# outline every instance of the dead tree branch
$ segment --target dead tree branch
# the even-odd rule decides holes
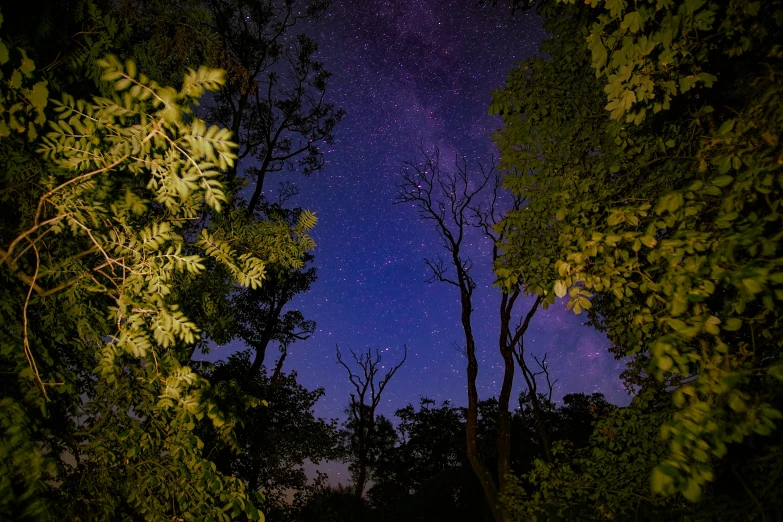
[[[354,480],[354,493],[357,498],[361,498],[368,479],[370,464],[370,456],[374,440],[376,417],[376,410],[381,401],[382,395],[391,380],[407,359],[408,348],[404,345],[404,354],[400,362],[391,368],[380,378],[380,373],[384,368],[380,351],[376,349],[374,354],[370,349],[358,355],[353,349],[349,349],[353,360],[353,365],[343,359],[339,346],[336,346],[337,361],[346,371],[350,382],[356,391],[351,394],[348,412],[349,418],[347,423],[352,429],[350,446],[353,462],[351,466]],[[353,366],[359,369],[354,372]]]

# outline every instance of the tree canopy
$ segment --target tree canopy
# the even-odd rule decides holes
[[[204,121],[198,104],[206,92],[217,93],[226,86],[226,72],[204,66],[186,68],[196,50],[164,64],[144,59],[168,44],[168,32],[141,43],[136,32],[161,5],[151,1],[133,17],[119,22],[113,7],[85,1],[62,18],[64,30],[18,24],[0,46],[2,74],[2,213],[3,371],[2,398],[2,481],[0,511],[4,518],[51,520],[57,514],[68,519],[228,520],[238,516],[260,519],[258,480],[236,475],[206,455],[204,440],[241,454],[243,416],[268,404],[266,393],[221,384],[191,361],[194,349],[207,346],[211,334],[219,336],[216,303],[225,302],[238,287],[260,292],[272,274],[301,270],[314,243],[308,234],[317,221],[312,213],[300,210],[290,219],[251,216],[238,202],[236,190],[224,173],[236,171],[239,147],[236,133]],[[51,41],[85,23],[90,29],[77,52],[71,40],[59,56],[51,57]],[[195,19],[205,14],[188,3],[174,14]],[[111,55],[94,59],[106,50],[143,57],[138,63]],[[150,75],[172,79],[181,72],[177,87],[163,86]],[[304,414],[308,414],[318,396],[305,393]],[[30,55],[54,60],[39,70]],[[291,330],[306,323],[285,315]],[[58,12],[57,6],[46,4],[43,11]],[[203,321],[198,325],[185,310]]]
[[[633,384],[645,386],[649,379],[667,386],[675,407],[661,429],[668,448],[652,474],[653,492],[668,495],[678,492],[695,502],[716,473],[714,467],[733,445],[771,432],[780,417],[780,298],[780,241],[781,153],[778,136],[781,127],[780,34],[783,15],[779,2],[646,2],[634,4],[609,1],[575,5],[542,1],[539,8],[551,37],[541,49],[546,54],[523,62],[512,71],[504,88],[494,94],[491,112],[502,114],[504,123],[496,135],[509,190],[530,200],[526,207],[509,213],[504,222],[507,238],[496,274],[503,285],[520,283],[552,304],[556,297],[567,297],[569,310],[589,310],[594,323],[608,332],[616,353],[633,357],[627,375]]]

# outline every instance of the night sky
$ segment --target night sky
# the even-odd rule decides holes
[[[396,364],[406,343],[409,348],[408,360],[386,390],[379,412],[390,417],[395,410],[424,397],[466,404],[466,360],[454,346],[464,345],[457,289],[449,285],[426,282],[430,275],[423,260],[441,252],[440,242],[430,223],[421,222],[413,205],[394,205],[402,162],[415,159],[419,142],[428,150],[439,146],[443,163],[451,165],[457,156],[488,164],[496,152],[489,134],[501,125],[500,119],[486,115],[491,91],[501,85],[513,64],[535,54],[544,36],[540,19],[530,12],[510,16],[508,6],[475,6],[475,0],[444,1],[428,0],[350,0],[333,4],[325,18],[305,28],[320,44],[319,58],[333,74],[327,92],[330,101],[348,112],[327,155],[325,168],[308,179],[292,176],[302,194],[289,203],[316,211],[320,221],[315,232],[318,281],[292,304],[318,325],[311,339],[293,345],[285,368],[298,371],[299,381],[309,388],[324,387],[327,395],[318,403],[317,414],[326,418],[342,417],[351,389],[343,369],[336,364],[335,344],[345,350],[381,349],[385,362]],[[540,356],[547,351],[552,377],[559,379],[554,398],[570,392],[603,392],[612,403],[629,402],[618,378],[622,365],[609,354],[607,337],[582,324],[588,319],[566,311],[561,300],[553,308],[538,311],[526,336],[525,349]],[[491,245],[477,232],[468,238],[467,252],[475,262],[474,323],[479,359],[479,392],[482,399],[498,395],[502,374],[497,344],[499,290],[494,288],[489,257]],[[244,346],[236,342],[215,351],[210,358],[219,358]],[[282,177],[268,179],[265,191],[271,196]],[[515,393],[522,390],[518,371]]]

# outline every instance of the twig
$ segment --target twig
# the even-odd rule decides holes
[[[23,309],[23,347],[25,355],[32,370],[40,386],[47,403],[49,400],[44,384],[40,376],[34,357],[30,348],[28,332],[28,321],[27,312],[30,299],[35,285],[35,281],[38,275],[40,264],[40,259],[38,251],[33,242],[28,239],[32,244],[36,259],[35,271],[31,279],[31,283],[28,290]]]

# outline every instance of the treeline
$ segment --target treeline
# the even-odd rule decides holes
[[[781,353],[783,129],[783,6],[779,0],[709,2],[513,2],[512,10],[536,9],[549,35],[539,55],[515,66],[489,108],[503,119],[494,139],[501,153],[498,164],[448,163],[432,150],[402,165],[398,202],[413,203],[424,223],[434,226],[442,241],[427,261],[433,282],[450,286],[458,298],[468,399],[465,408],[423,400],[387,419],[375,412],[407,353],[390,366],[376,352],[336,354],[353,388],[342,426],[312,413],[324,390],[308,390],[284,367],[291,344],[307,340],[317,325],[290,305],[313,284],[314,214],[289,205],[297,187],[286,183],[271,197],[275,172],[289,168],[310,176],[324,166],[322,146],[331,142],[344,112],[328,102],[329,73],[316,59],[317,43],[301,32],[302,22],[325,14],[329,2],[245,0],[85,0],[4,4],[0,29],[0,316],[0,517],[13,520],[495,520],[772,520],[783,518]],[[629,360],[623,379],[634,397],[628,407],[612,407],[599,395],[571,394],[555,405],[547,360],[534,358],[524,340],[528,326],[559,297],[609,337],[612,354]],[[499,295],[497,345],[504,370],[493,400],[477,396],[478,347],[473,335],[474,267],[462,248],[471,233],[490,242]],[[353,483],[335,489],[322,474],[309,481],[302,464],[327,460],[348,462]],[[196,353],[233,340],[249,348],[216,364],[193,361]],[[516,378],[527,391],[515,401],[511,393]]]
[[[291,519],[304,521],[375,520],[401,521],[406,520],[490,520],[491,512],[466,455],[465,427],[466,408],[453,406],[448,400],[438,405],[432,400],[423,398],[417,406],[409,405],[396,412],[394,421],[379,416],[372,441],[375,449],[369,468],[372,481],[363,498],[357,498],[352,490],[342,487],[327,487],[312,496]],[[569,394],[558,407],[543,395],[539,397],[547,411],[547,428],[552,441],[567,443],[571,447],[581,449],[587,446],[594,420],[614,409],[600,394]],[[512,459],[515,471],[526,473],[532,470],[536,460],[546,458],[537,433],[529,395],[522,393],[511,418],[513,432]],[[497,398],[479,402],[479,443],[490,462],[497,459],[496,437],[498,406]],[[346,434],[350,436],[350,425]]]

